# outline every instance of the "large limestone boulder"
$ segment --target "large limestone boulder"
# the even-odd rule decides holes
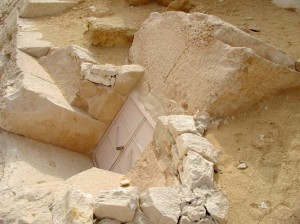
[[[59,89],[49,75],[38,63],[34,58],[20,51],[16,51],[12,56],[11,60],[6,68],[5,73],[1,80],[1,94],[0,119],[0,127],[6,130],[20,134],[31,138],[50,143],[54,145],[80,152],[88,153],[90,150],[95,148],[108,126],[105,124],[92,118],[78,109],[71,106],[66,100]]]
[[[265,96],[300,85],[299,73],[295,71],[295,61],[282,52],[214,16],[199,13],[187,14],[180,12],[166,12],[161,14],[153,12],[136,34],[130,52],[130,62],[142,65],[145,69],[145,74],[138,88],[139,93],[143,96],[151,93],[161,100],[167,113],[172,114],[184,113],[193,114],[197,111],[205,110],[213,116],[230,116],[238,111],[245,110]]]

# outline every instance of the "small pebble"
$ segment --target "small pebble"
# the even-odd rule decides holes
[[[246,163],[242,161],[240,161],[237,167],[239,169],[246,169],[247,167]]]
[[[262,209],[268,209],[268,207],[266,203],[264,202],[260,202],[262,203],[258,206]]]
[[[125,179],[121,181],[120,184],[122,187],[126,187],[130,185],[130,181],[126,179]]]

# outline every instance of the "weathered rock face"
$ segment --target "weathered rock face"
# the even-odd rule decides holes
[[[118,220],[122,222],[129,222],[133,220],[135,212],[138,206],[139,197],[137,188],[120,188],[110,191],[103,191],[99,193],[98,197],[95,202],[94,209],[94,213],[96,217],[101,218],[109,218]]]
[[[48,56],[40,58],[39,62],[49,73],[53,78],[70,104],[79,108],[85,111],[94,118],[106,124],[110,124],[113,120],[133,88],[134,88],[144,73],[143,67],[136,65],[127,65],[117,66],[109,64],[101,65],[95,61],[87,50],[77,46],[69,46],[71,47],[54,50]]]
[[[151,188],[141,196],[141,208],[142,210],[152,223],[163,224],[176,224],[178,221],[180,213],[180,203],[179,196],[177,192],[174,188]]]
[[[92,18],[89,22],[88,27],[88,31],[92,44],[98,46],[110,47],[115,46],[124,46],[129,45],[132,43],[134,35],[137,30],[135,26],[127,21],[125,21],[121,18]]]
[[[192,114],[199,110],[206,110],[213,116],[229,116],[238,111],[245,110],[263,97],[292,87],[300,85],[299,73],[295,71],[295,61],[280,51],[231,25],[222,21],[216,17],[199,13],[191,14],[176,12],[166,12],[161,14],[157,13],[152,13],[135,36],[133,44],[130,50],[130,61],[144,66],[145,74],[138,89],[142,96],[151,93],[160,98],[168,114],[185,113]]]
[[[52,218],[53,224],[69,223],[72,224],[83,224],[81,223],[92,224],[93,222],[93,198],[91,194],[84,193],[78,190],[72,188],[66,191],[56,193],[53,205],[53,216]]]
[[[0,135],[0,220],[6,223],[52,223],[52,207],[54,198],[60,199],[55,195],[58,190],[64,191],[69,188],[62,181],[84,170],[91,168],[93,164],[87,156],[74,152],[43,143],[1,130]]]
[[[278,6],[284,8],[291,8],[300,9],[300,1],[298,0],[272,0],[273,3]]]
[[[83,192],[91,194],[95,197],[96,199],[99,193],[99,192],[106,191],[119,187],[121,182],[123,178],[123,175],[105,170],[99,169],[94,167],[94,168],[89,169],[75,175],[66,180],[65,181],[66,184],[70,185],[79,190]]]
[[[26,18],[31,18],[35,17],[44,16],[54,15],[62,12],[75,6],[80,0],[62,0],[64,1],[56,0],[49,0],[45,1],[41,0],[26,0],[26,2],[23,7],[22,7],[20,12],[20,16]]]
[[[76,151],[83,152],[88,152],[96,146],[107,128],[107,125],[92,118],[75,108],[69,105],[60,91],[46,71],[39,65],[35,59],[20,51],[16,51],[11,60],[6,68],[5,73],[1,80],[1,93],[0,124],[1,128],[35,139]]]

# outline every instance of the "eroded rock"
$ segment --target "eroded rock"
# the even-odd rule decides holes
[[[74,189],[70,189],[63,193],[57,193],[53,205],[53,224],[60,224],[64,223],[75,224],[80,224],[84,223],[89,224],[93,224],[93,198],[91,194],[84,193],[78,190]]]
[[[189,151],[187,155],[183,161],[183,171],[181,177],[180,175],[182,183],[187,185],[188,186],[193,190],[195,188],[202,186],[208,186],[213,187],[213,173],[214,175],[213,163],[210,162],[205,159],[199,154],[195,152],[191,151]]]
[[[184,133],[194,133],[194,134],[198,133],[197,129],[196,129],[194,120],[192,116],[184,115],[174,115],[170,117],[168,121],[167,127],[169,131],[172,135],[174,139],[178,138],[176,137]]]
[[[121,18],[113,17],[107,18],[94,18],[90,19],[88,26],[88,31],[92,44],[96,46],[110,47],[117,46],[125,46],[131,44],[133,40],[134,35],[137,29],[134,25],[127,21],[125,21]]]
[[[159,188],[151,188],[144,193],[141,197],[141,202],[140,206],[142,210],[152,223],[161,224],[177,224],[179,218],[180,212],[180,201],[176,189],[172,188],[164,187]]]
[[[212,144],[204,137],[197,135],[189,133],[184,133],[176,138],[176,143],[178,150],[178,154],[180,159],[183,159],[184,157],[189,151],[193,151],[198,153],[206,159],[212,162],[217,162],[217,153]]]
[[[136,208],[137,209],[138,205],[138,201],[139,197],[137,188],[117,188],[119,189],[108,191],[103,191],[99,193],[98,197],[95,202],[94,211],[95,216],[99,218],[107,218],[114,219],[118,220],[122,222],[129,222],[133,220],[135,213]]]

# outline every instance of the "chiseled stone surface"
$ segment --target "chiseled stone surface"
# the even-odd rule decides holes
[[[152,223],[161,224],[177,224],[179,219],[180,211],[180,201],[179,196],[175,188],[161,187],[153,188],[148,189],[145,193],[141,195],[141,202],[140,206],[142,210]]]
[[[127,188],[119,188],[114,190],[106,191],[99,192],[97,199],[95,200],[94,211],[95,216],[99,218],[107,218],[114,219],[118,220],[122,222],[129,222],[133,220],[136,210],[138,206],[138,202],[139,198],[138,189],[133,187]]]

